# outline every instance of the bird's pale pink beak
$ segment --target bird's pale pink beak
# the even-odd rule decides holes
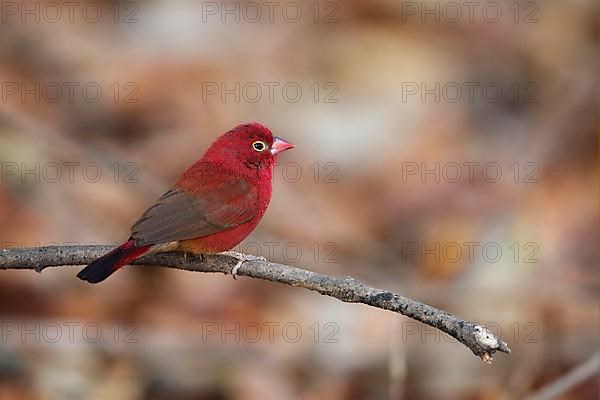
[[[270,150],[272,155],[276,155],[277,154],[295,147],[296,146],[279,137],[275,136]]]

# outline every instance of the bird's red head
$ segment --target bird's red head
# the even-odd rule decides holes
[[[215,141],[207,151],[205,157],[213,160],[217,160],[226,164],[233,163],[240,163],[250,169],[261,169],[267,167],[273,167],[277,159],[277,154],[294,147],[294,145],[278,137],[272,135],[271,131],[265,126],[256,122],[239,125],[221,136]]]

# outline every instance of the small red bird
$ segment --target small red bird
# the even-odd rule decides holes
[[[201,159],[186,170],[166,193],[132,226],[130,239],[116,249],[94,261],[78,273],[77,277],[91,283],[101,282],[121,267],[146,254],[170,251],[181,251],[208,254],[221,252],[232,249],[251,233],[263,217],[271,198],[273,171],[278,154],[295,146],[273,135],[268,128],[258,123],[249,123],[238,126],[219,137],[209,148]],[[234,273],[244,260],[240,259]]]

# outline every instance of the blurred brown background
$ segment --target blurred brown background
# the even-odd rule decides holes
[[[346,304],[303,290],[255,280],[153,268],[126,268],[101,285],[91,286],[74,278],[78,268],[53,268],[43,272],[7,271],[0,272],[0,399],[524,399],[591,358],[598,348],[598,237],[597,138],[598,4],[590,0],[570,2],[430,2],[374,1],[318,2],[95,2],[2,2],[0,8],[0,162],[0,242],[4,248],[58,244],[119,243],[127,238],[130,225],[219,134],[242,122],[257,119],[298,147],[279,158],[271,207],[260,226],[237,250],[333,275],[351,275],[370,284],[416,298],[470,320],[484,322],[510,344],[512,355],[497,354],[493,366],[486,366],[461,345],[434,330],[400,316],[361,305]],[[566,391],[560,399],[597,399],[598,382],[595,376]]]

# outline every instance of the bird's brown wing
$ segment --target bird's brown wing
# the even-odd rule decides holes
[[[155,205],[149,208],[137,222],[132,226],[132,237],[135,241],[136,247],[203,237],[237,226],[249,221],[256,215],[258,208],[258,196],[256,188],[243,178],[235,177],[221,177],[220,181],[214,185],[206,185],[192,191],[175,188],[171,189],[160,198]]]

